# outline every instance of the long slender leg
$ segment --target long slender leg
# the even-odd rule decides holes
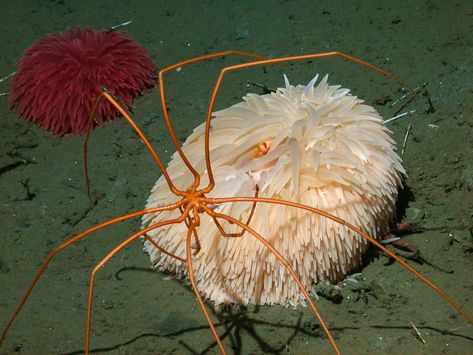
[[[178,260],[182,262],[186,262],[186,259],[180,257],[174,254],[169,252],[160,246],[151,238],[145,233],[142,236],[149,242],[157,249],[161,252],[165,254],[174,259]]]
[[[88,297],[87,312],[86,331],[85,338],[85,354],[89,355],[90,333],[90,329],[92,317],[92,313],[93,291],[95,281],[95,277],[97,273],[105,264],[108,261],[120,251],[129,244],[141,236],[150,231],[166,225],[174,224],[182,222],[185,219],[186,215],[181,215],[179,218],[160,222],[156,224],[143,229],[129,237],[124,241],[117,246],[102,259],[93,269],[90,280],[89,287]]]
[[[193,63],[221,56],[232,55],[241,56],[263,60],[267,58],[255,54],[238,51],[225,51],[197,57],[180,62],[167,67],[159,71],[158,76],[158,80],[162,109],[167,128],[176,149],[185,164],[194,176],[194,181],[193,188],[197,188],[200,183],[200,175],[191,164],[181,149],[179,142],[174,132],[168,112],[165,95],[164,80],[164,74],[174,69]]]
[[[230,238],[237,238],[242,237],[245,232],[245,230],[235,233],[229,233],[225,232],[223,228],[219,222],[217,218],[213,218],[214,222],[219,230],[220,234],[225,237]],[[254,214],[256,206],[256,202],[253,202],[251,210],[245,225],[249,226],[250,223]],[[258,197],[259,191],[259,187],[260,186],[256,185],[255,192],[255,197]]]
[[[196,297],[200,307],[207,321],[222,354],[226,355],[226,352],[219,336],[212,321],[203,301],[197,288],[196,283],[192,262],[191,242],[192,234],[195,234],[195,239],[198,239],[196,230],[194,224],[191,224],[187,234],[186,243],[187,265],[189,278],[192,288]]]
[[[135,131],[149,150],[165,178],[169,187],[173,193],[179,196],[183,196],[183,192],[177,189],[170,178],[159,156],[153,148],[146,137],[138,127],[127,111],[108,93],[104,91],[100,94],[95,103],[88,119],[87,131],[84,140],[83,154],[84,156],[84,167],[87,191],[90,200],[90,181],[88,171],[88,143],[93,124],[95,113],[101,101],[105,99],[111,103],[122,115]],[[172,140],[179,154],[188,168],[194,174],[194,182],[193,187],[196,188],[200,182],[200,176],[188,160],[182,150],[172,127],[167,108],[164,85],[164,73],[174,69],[180,67],[193,63],[204,60],[227,55],[236,55],[259,59],[261,60],[267,58],[250,53],[238,51],[225,51],[212,54],[201,56],[183,61],[167,67],[159,71],[158,75],[158,79],[160,91],[160,98],[162,105],[162,109],[166,124]]]
[[[138,127],[133,119],[125,109],[108,93],[104,91],[98,97],[96,101],[89,117],[87,132],[84,139],[83,151],[84,159],[84,167],[87,190],[88,195],[90,200],[90,181],[88,171],[88,143],[91,131],[92,131],[93,120],[98,106],[102,100],[107,100],[114,108],[120,112],[120,113],[137,134],[150,152],[162,173],[165,178],[170,189],[176,196],[182,196],[185,194],[175,187],[161,160],[149,141],[144,134]]]
[[[161,211],[175,209],[181,206],[182,202],[174,204],[156,208],[138,211],[109,220],[95,226],[71,238],[52,250],[36,274],[22,298],[14,313],[3,330],[0,339],[0,347],[3,342],[8,332],[27,301],[36,284],[56,254],[57,254],[64,249],[89,235],[94,232],[111,225],[125,220],[141,216],[149,213],[153,213]]]
[[[232,198],[209,198],[205,199],[205,203],[215,204],[241,201],[242,202],[250,202],[269,203],[289,206],[301,209],[318,214],[335,222],[344,225],[367,240],[379,249],[394,259],[418,278],[434,290],[461,314],[469,323],[473,324],[473,318],[439,287],[428,279],[402,259],[385,247],[375,239],[366,233],[342,219],[319,209],[293,202],[268,198],[256,197],[236,197]]]
[[[329,340],[331,345],[336,353],[340,355],[341,353],[329,329],[315,305],[312,301],[308,293],[305,288],[302,284],[298,275],[292,268],[287,260],[263,237],[255,231],[243,223],[233,217],[213,212],[213,211],[206,207],[204,208],[206,212],[210,216],[216,218],[220,218],[236,224],[252,235],[262,243],[283,265],[286,269],[291,275],[306,299],[309,305],[322,327]]]
[[[274,63],[280,63],[284,62],[317,58],[337,56],[353,62],[360,65],[365,66],[372,69],[397,82],[403,86],[409,87],[409,86],[393,74],[382,69],[370,63],[346,54],[338,52],[325,52],[322,53],[303,55],[263,60],[229,66],[221,70],[215,85],[210,101],[206,118],[205,135],[205,154],[207,173],[208,171],[209,182],[207,187],[203,189],[203,193],[205,194],[211,191],[215,185],[210,159],[209,142],[210,126],[211,116],[214,109],[216,98],[220,88],[224,75],[232,71],[239,69]]]

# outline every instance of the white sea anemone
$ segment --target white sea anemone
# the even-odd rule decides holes
[[[214,114],[210,138],[211,161],[216,183],[215,188],[207,197],[254,196],[256,183],[260,188],[260,196],[293,201],[318,208],[344,219],[375,237],[386,231],[393,214],[398,191],[404,172],[399,156],[394,151],[394,142],[376,110],[338,86],[327,85],[327,75],[315,87],[317,76],[306,85],[292,86],[285,76],[285,87],[266,95],[248,94],[242,102]],[[211,218],[202,213],[201,225],[198,230],[202,250],[193,259],[198,289],[201,294],[217,303],[223,302],[296,305],[304,302],[304,297],[287,271],[265,247],[247,232],[241,238],[226,238],[222,236]],[[250,226],[268,240],[290,263],[307,289],[314,283],[340,280],[361,263],[361,258],[367,247],[367,242],[346,227],[309,212],[289,207],[258,202]],[[186,224],[182,223],[155,230],[148,234],[162,247],[174,254],[185,257]],[[206,186],[204,151],[204,125],[199,125],[184,144],[183,149],[189,160],[203,177],[202,186]],[[180,276],[186,275],[186,265],[158,251],[150,242],[145,242],[145,250],[149,253],[153,266],[159,270],[167,270]],[[192,184],[193,178],[178,155],[174,154],[167,170],[176,185],[184,190]],[[147,208],[173,202],[177,199],[170,192],[162,176],[153,188],[147,203]],[[245,223],[253,204],[238,202],[218,206],[218,212],[237,218]],[[178,211],[144,215],[143,226],[147,226],[179,215]],[[221,222],[227,233],[241,231],[237,226]]]

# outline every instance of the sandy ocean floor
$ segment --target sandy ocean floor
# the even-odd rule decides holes
[[[408,176],[401,197],[405,220],[418,224],[405,238],[416,245],[426,263],[410,262],[473,315],[473,36],[473,8],[470,1],[400,1],[391,3],[371,1],[69,1],[2,1],[0,14],[1,31],[0,78],[14,71],[24,49],[37,39],[78,25],[104,29],[132,18],[133,23],[124,29],[147,50],[160,67],[202,54],[232,49],[276,57],[337,50],[359,57],[392,72],[415,87],[428,83],[419,96],[390,107],[393,100],[401,96],[398,85],[365,68],[338,58],[332,58],[247,70],[230,75],[224,84],[217,109],[237,102],[248,91],[261,92],[247,82],[256,82],[273,87],[283,86],[282,74],[287,73],[293,83],[306,83],[317,73],[330,73],[330,82],[343,85],[375,107],[386,118],[412,109],[417,111],[388,125],[400,147],[408,126],[412,126],[403,157]],[[57,138],[18,118],[9,108],[8,97],[0,97],[0,325],[2,329],[49,251],[71,236],[102,221],[142,208],[159,172],[151,158],[131,129],[121,120],[94,131],[90,147],[90,169],[93,187],[101,198],[91,207],[86,196],[82,163],[82,136]],[[323,296],[317,303],[344,354],[473,354],[473,327],[454,311],[443,299],[386,257],[371,250],[358,282],[342,283],[341,302],[335,303]],[[150,270],[149,260],[136,241],[100,270],[95,291],[91,350],[95,353],[126,354],[211,354],[219,352],[190,288],[184,283]],[[115,225],[61,252],[51,264],[0,348],[0,354],[80,354],[84,350],[85,309],[90,271],[117,243],[140,228],[140,219]],[[212,314],[229,354],[327,354],[332,350],[318,323],[307,308],[261,307],[235,307]],[[168,104],[177,136],[182,142],[204,118],[209,96],[218,72],[222,67],[241,62],[240,57],[210,60],[170,74],[167,80]],[[133,115],[166,163],[174,150],[164,128],[157,89],[137,100]],[[412,324],[416,325],[426,344],[414,334]],[[8,83],[2,82],[0,92],[8,92]],[[333,289],[319,288],[320,294],[329,294]]]

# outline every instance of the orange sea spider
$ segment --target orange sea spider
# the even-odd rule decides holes
[[[130,213],[97,225],[71,238],[52,251],[37,273],[23,297],[19,305],[5,327],[0,339],[0,346],[13,323],[25,304],[37,282],[55,255],[72,244],[100,229],[131,218],[167,211],[176,211],[177,217],[150,224],[132,235],[118,245],[94,267],[90,279],[87,308],[87,319],[85,339],[85,353],[89,354],[89,343],[92,315],[92,306],[95,276],[102,266],[126,246],[138,238],[143,237],[158,250],[171,258],[185,264],[190,283],[204,315],[222,353],[225,353],[225,349],[202,299],[198,289],[193,267],[193,258],[199,254],[201,247],[199,229],[203,217],[208,216],[216,225],[222,238],[254,238],[282,264],[294,281],[321,325],[331,345],[336,353],[340,351],[329,329],[293,267],[283,255],[267,241],[266,237],[251,227],[253,214],[257,205],[263,204],[288,206],[295,209],[306,211],[330,220],[347,228],[371,243],[397,261],[404,267],[433,289],[460,313],[472,325],[472,317],[456,303],[442,290],[360,228],[336,216],[319,209],[296,202],[259,196],[259,186],[256,184],[254,196],[230,197],[208,197],[216,186],[210,156],[210,142],[212,115],[217,95],[225,74],[238,69],[267,64],[325,57],[337,56],[370,68],[404,85],[404,83],[391,74],[373,65],[348,55],[337,52],[330,52],[272,59],[266,59],[259,56],[243,52],[229,51],[194,58],[167,67],[159,72],[158,79],[162,107],[166,125],[177,152],[192,176],[192,182],[185,190],[177,188],[173,180],[156,152],[129,114],[108,92],[103,92],[98,98],[89,120],[89,129],[84,142],[84,149],[87,185],[89,190],[87,167],[87,146],[95,111],[102,100],[107,100],[115,107],[132,127],[149,150],[160,169],[171,192],[176,197],[177,201],[158,207]],[[200,186],[203,178],[184,153],[173,130],[167,110],[163,77],[165,73],[191,63],[225,55],[239,55],[255,59],[255,61],[226,67],[220,72],[212,93],[205,123],[204,146],[206,178],[208,182],[205,187]],[[177,255],[157,244],[148,234],[156,229],[175,224],[185,225],[186,229],[184,255]],[[217,206],[229,203],[245,203],[252,203],[249,215],[243,220],[218,212]],[[271,149],[271,142],[263,141],[251,153],[252,158],[265,156]],[[227,232],[223,226],[225,221],[239,228],[239,232]]]

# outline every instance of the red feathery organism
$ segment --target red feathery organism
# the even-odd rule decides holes
[[[145,90],[153,88],[156,66],[145,50],[128,36],[120,32],[87,28],[75,28],[59,34],[50,35],[35,42],[28,48],[19,62],[18,69],[11,81],[11,94],[12,106],[21,117],[32,122],[58,136],[69,134],[74,135],[86,131],[88,118],[97,97],[104,88],[117,97],[128,106]],[[107,102],[103,101],[96,112],[95,120],[96,126],[101,126],[106,122],[116,119],[120,114]]]

